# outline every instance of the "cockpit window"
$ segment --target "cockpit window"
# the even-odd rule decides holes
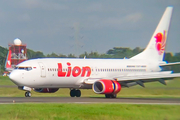
[[[16,69],[18,69],[17,65],[15,68]]]
[[[27,71],[32,70],[32,67],[26,67],[26,69]]]
[[[27,70],[28,71],[32,70],[32,67],[15,67],[15,69],[23,70]]]

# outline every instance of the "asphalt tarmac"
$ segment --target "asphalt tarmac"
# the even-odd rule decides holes
[[[73,97],[75,98],[67,97],[26,97],[0,97],[0,104],[18,103],[115,103],[138,104],[171,104],[180,105],[180,98],[172,99],[174,98],[116,98],[114,99],[98,97],[79,97],[81,98]],[[16,86],[0,85],[0,87],[11,88],[18,87]],[[168,88],[171,89],[180,89],[178,88]]]
[[[180,105],[180,101],[179,97],[178,99],[160,98],[114,98],[112,99],[108,98],[90,97],[82,97],[78,98],[74,97],[75,98],[67,97],[0,97],[0,104],[18,103],[114,103],[137,104],[163,104],[176,105]]]

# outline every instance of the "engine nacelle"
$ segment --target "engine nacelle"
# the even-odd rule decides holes
[[[54,93],[60,89],[58,88],[35,88],[34,91],[41,93]]]
[[[121,86],[118,82],[114,80],[103,79],[98,81],[97,81],[93,84],[92,88],[95,93],[102,94],[113,94],[111,93],[116,94],[119,92],[120,92],[121,88]]]

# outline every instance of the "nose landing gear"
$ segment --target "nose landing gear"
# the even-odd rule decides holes
[[[25,97],[31,97],[31,93],[32,92],[29,91],[25,92]]]
[[[80,90],[72,89],[70,92],[70,96],[72,97],[76,97],[74,96],[79,97],[81,96],[81,91]]]

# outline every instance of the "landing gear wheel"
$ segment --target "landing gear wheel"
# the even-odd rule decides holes
[[[110,94],[105,94],[106,99],[107,98],[110,98],[111,97]]]
[[[80,90],[76,90],[76,97],[80,97],[81,95],[81,91]]]
[[[116,98],[117,96],[117,94],[105,94],[105,97],[108,98]]]
[[[70,96],[73,97],[77,96],[76,95],[76,90],[74,89],[73,88],[70,92]]]
[[[31,93],[32,92],[29,91],[25,92],[25,97],[31,97]]]
[[[76,97],[74,96],[79,97],[81,96],[81,91],[79,90],[72,89],[70,92],[70,96],[72,97]]]
[[[111,98],[116,98],[117,96],[117,94],[111,94]]]

